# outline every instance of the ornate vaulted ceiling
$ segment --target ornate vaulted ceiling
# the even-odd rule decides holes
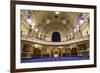
[[[77,20],[79,13],[64,12],[59,12],[61,13],[57,14],[54,12],[39,11],[34,11],[33,13],[32,11],[33,17],[35,20],[35,22],[38,28],[41,32],[46,33],[46,34],[51,33],[55,31],[62,32],[63,33],[67,32],[68,33],[72,32],[73,26],[77,21]]]
[[[53,32],[58,32],[62,35],[66,35],[65,36],[72,34],[70,33],[74,33],[74,27],[76,31],[77,27],[77,25],[80,26],[79,20],[80,16],[81,18],[85,18],[88,17],[89,14],[87,13],[71,12],[64,12],[56,11],[58,12],[52,11],[40,11],[26,10],[22,10],[21,12],[21,16],[22,14],[25,19],[25,23],[28,19],[32,19],[28,22],[27,21],[27,25],[31,26],[31,29],[38,31],[38,33],[41,33],[45,35],[46,36],[48,36],[49,35],[50,37]]]

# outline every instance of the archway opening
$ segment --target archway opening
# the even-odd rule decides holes
[[[53,32],[52,35],[52,42],[60,42],[61,40],[60,33],[58,32]]]

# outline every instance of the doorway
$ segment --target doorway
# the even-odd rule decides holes
[[[52,42],[60,42],[61,40],[60,33],[58,32],[53,32],[52,35]]]

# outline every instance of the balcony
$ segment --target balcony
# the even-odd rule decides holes
[[[21,39],[21,40],[26,41],[27,41],[31,42],[36,43],[47,45],[65,45],[75,43],[89,40],[89,36],[85,36],[78,38],[64,41],[60,42],[55,42],[42,40],[31,38],[26,36],[22,36]]]

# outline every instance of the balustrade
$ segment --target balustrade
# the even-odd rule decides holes
[[[59,42],[55,42],[42,40],[31,38],[27,36],[23,36],[22,35],[21,40],[32,42],[43,44],[50,45],[62,45],[74,43],[83,41],[88,40],[89,40],[89,36],[85,36],[78,38],[64,41]]]

